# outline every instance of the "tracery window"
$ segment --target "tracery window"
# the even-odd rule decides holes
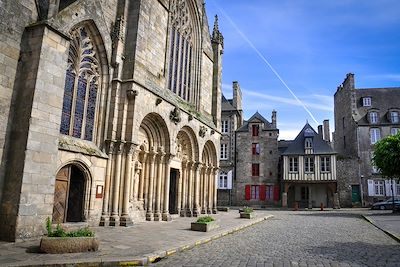
[[[170,36],[169,61],[168,88],[170,90],[185,100],[190,102],[193,92],[192,77],[193,45],[193,28],[186,0],[177,0],[171,2],[171,18],[172,24]]]
[[[83,27],[79,27],[72,32],[72,38],[70,46],[64,91],[63,105],[60,130],[60,133],[91,141],[93,140],[97,93],[98,91],[100,73],[99,72],[99,65],[93,45],[87,30]]]

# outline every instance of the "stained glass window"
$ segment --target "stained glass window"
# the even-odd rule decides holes
[[[60,133],[67,135],[71,135],[77,138],[81,138],[92,141],[95,127],[96,102],[99,80],[100,75],[98,66],[99,66],[93,46],[88,32],[82,27],[73,31],[68,60],[69,66],[66,73],[66,78],[64,90],[63,108],[60,129]]]
[[[192,51],[192,30],[192,23],[186,1],[182,0],[172,0],[171,7],[171,25],[172,23],[170,38],[169,58],[168,89],[187,101],[191,101],[190,97],[192,88],[191,82],[192,82],[191,76],[192,58],[193,54]]]

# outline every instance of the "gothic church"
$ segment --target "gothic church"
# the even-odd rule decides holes
[[[217,17],[211,35],[203,0],[22,0],[18,1],[4,0],[0,5],[0,107],[0,240],[19,240],[43,234],[46,217],[52,218],[53,223],[86,222],[90,225],[128,226],[139,220],[169,221],[172,215],[189,216],[216,212],[217,195],[216,178],[218,167],[217,149],[220,145],[221,81],[223,38],[218,28]]]

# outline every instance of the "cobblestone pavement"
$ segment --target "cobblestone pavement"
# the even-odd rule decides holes
[[[181,253],[172,255],[155,264],[156,266],[278,266],[394,266],[400,267],[400,244],[363,219],[355,212],[342,210],[329,212],[307,211],[292,212],[288,211],[270,211],[275,217],[247,229]]]

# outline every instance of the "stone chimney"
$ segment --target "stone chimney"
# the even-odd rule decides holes
[[[232,103],[234,107],[238,110],[242,110],[242,93],[238,81],[233,81],[233,103]]]
[[[325,141],[330,142],[330,134],[329,123],[329,119],[328,121],[327,119],[323,121],[323,138]]]
[[[322,138],[324,138],[323,133],[323,127],[322,129],[323,126],[322,125],[318,125],[318,135],[322,136]]]
[[[276,128],[277,127],[276,120],[276,112],[274,109],[272,112],[271,121],[273,128]]]

